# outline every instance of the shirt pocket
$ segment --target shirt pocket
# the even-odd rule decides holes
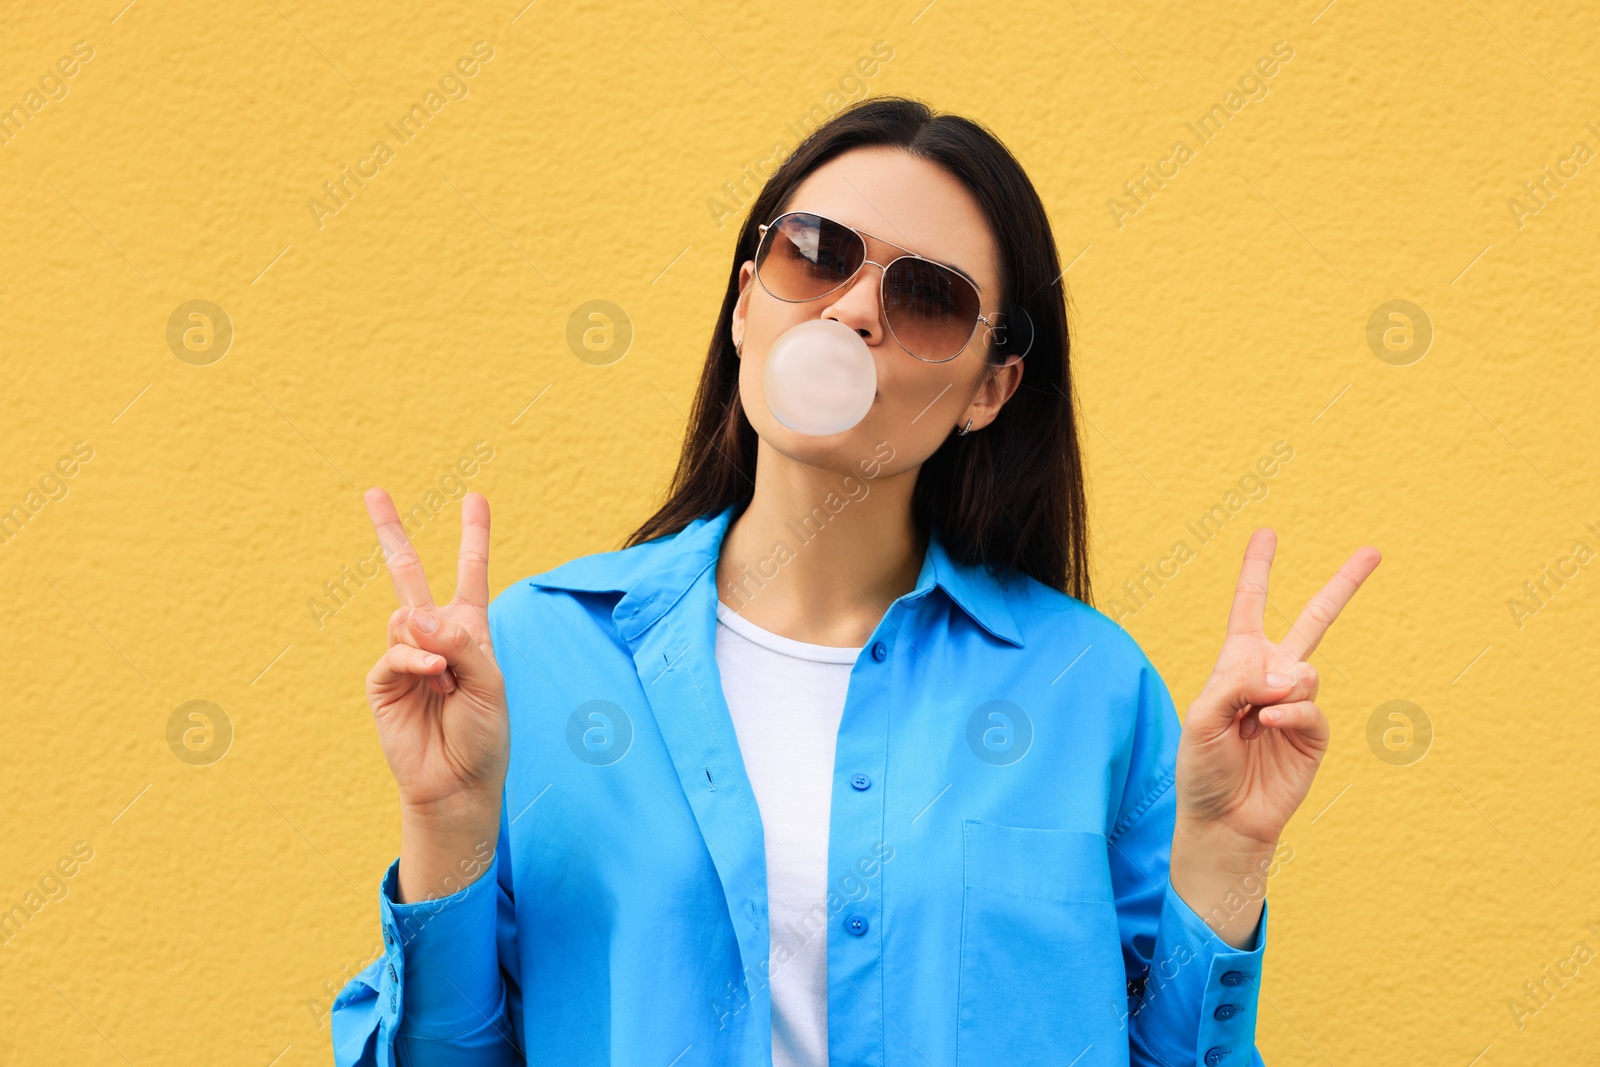
[[[1089,831],[1016,827],[970,819],[964,822],[964,888],[958,985],[957,1064],[1054,1063],[1091,1067],[1128,1064],[1126,980],[1105,835]]]

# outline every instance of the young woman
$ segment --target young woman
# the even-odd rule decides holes
[[[1044,208],[1017,161],[983,127],[903,98],[873,98],[816,129],[768,181],[744,225],[668,500],[619,550],[584,556],[512,585],[489,602],[487,500],[466,495],[456,596],[437,606],[387,493],[365,496],[401,603],[367,685],[381,745],[401,791],[401,848],[379,891],[385,951],[336,998],[331,1025],[338,1064],[778,1065],[1260,1065],[1253,1038],[1265,940],[1265,887],[1283,826],[1305,797],[1330,737],[1308,656],[1380,557],[1360,548],[1276,643],[1262,629],[1274,532],[1251,536],[1215,670],[1180,724],[1166,686],[1131,636],[1088,603],[1087,520],[1060,266]],[[844,432],[808,437],[775,418],[765,395],[764,361],[779,334],[810,319],[836,320],[867,345],[878,387],[866,416]]]

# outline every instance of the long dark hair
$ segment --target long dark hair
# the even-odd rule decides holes
[[[988,427],[963,437],[953,432],[919,469],[912,499],[913,519],[923,531],[936,529],[951,556],[966,564],[984,563],[996,574],[1011,568],[1090,604],[1084,470],[1079,446],[1063,273],[1044,206],[1019,163],[993,134],[973,120],[935,112],[922,102],[896,95],[859,100],[813,131],[767,181],[742,225],[725,294],[688,422],[688,430],[665,503],[624,542],[627,547],[673,533],[732,504],[740,514],[753,497],[758,438],[738,399],[739,364],[730,335],[741,263],[754,257],[759,239],[757,224],[775,219],[809,173],[851,148],[889,145],[939,165],[963,183],[979,202],[998,245],[1002,306],[1022,307],[1035,329],[1019,388]]]

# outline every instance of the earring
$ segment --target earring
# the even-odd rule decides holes
[[[957,435],[964,436],[970,432],[973,420],[969,418],[965,427],[957,431]]]
[[[735,346],[736,356],[742,357],[742,338],[737,341]]]

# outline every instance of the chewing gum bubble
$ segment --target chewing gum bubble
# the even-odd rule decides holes
[[[804,321],[780,334],[767,356],[764,375],[765,401],[773,414],[784,426],[808,436],[824,436],[845,431],[859,423],[871,408],[877,388],[876,365],[869,348],[856,331],[831,318]]]

